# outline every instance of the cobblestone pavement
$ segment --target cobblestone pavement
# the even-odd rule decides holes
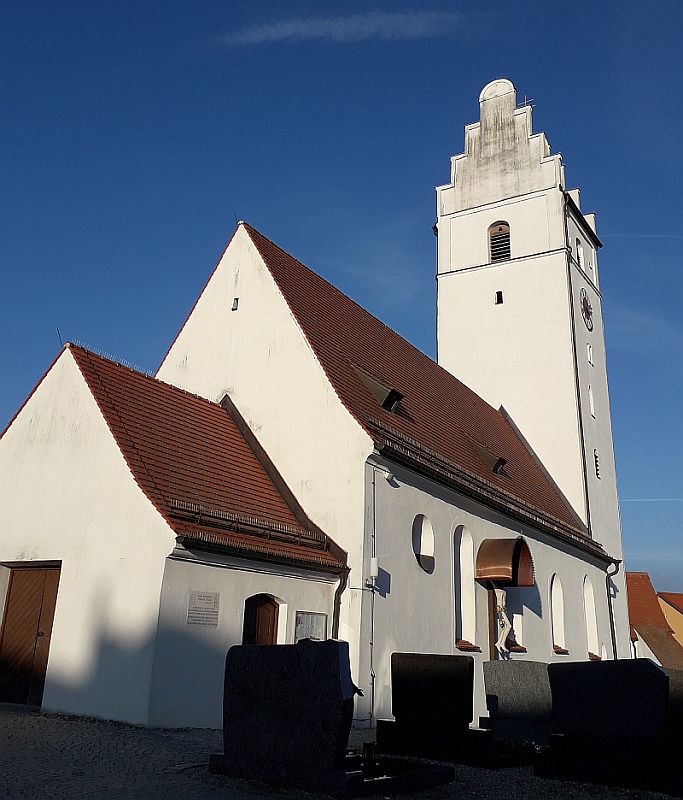
[[[33,798],[47,800],[105,798],[109,800],[259,800],[292,800],[297,797],[311,797],[302,792],[281,791],[258,784],[211,775],[206,766],[208,755],[221,746],[220,732],[210,730],[179,730],[149,729],[98,720],[42,714],[36,710],[0,704],[0,798]],[[528,769],[508,769],[495,772],[466,767],[457,767],[455,783],[417,795],[426,800],[454,800],[458,798],[501,799],[547,798],[558,794],[573,798],[647,800],[665,796],[652,793],[609,789],[601,787],[536,779]],[[352,734],[352,744],[358,744],[369,732],[358,731]]]

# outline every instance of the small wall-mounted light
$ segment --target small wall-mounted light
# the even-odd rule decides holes
[[[370,565],[369,576],[372,580],[376,580],[379,576],[379,565],[377,557],[370,557]]]
[[[392,472],[389,472],[385,473],[385,478],[388,483],[390,483],[394,480],[395,476]]]
[[[239,298],[235,297],[232,304],[231,311],[237,311],[238,309],[239,302]]]

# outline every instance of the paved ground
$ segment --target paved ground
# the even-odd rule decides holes
[[[309,795],[277,790],[258,784],[210,775],[206,766],[208,754],[220,748],[220,733],[209,730],[176,730],[148,729],[97,720],[47,715],[21,707],[0,705],[0,798],[33,798],[43,800],[60,800],[64,798],[122,800],[218,800],[291,800]],[[458,798],[540,800],[560,794],[571,798],[647,800],[662,799],[665,795],[535,779],[528,769],[507,769],[494,772],[458,766],[455,783],[414,796],[430,800],[454,800]],[[363,741],[364,732],[354,732],[352,743]]]

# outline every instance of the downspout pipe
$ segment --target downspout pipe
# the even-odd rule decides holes
[[[615,568],[613,572],[610,572],[608,567],[605,574],[605,581],[608,605],[611,639],[612,643],[613,655],[614,660],[618,659],[617,648],[616,635],[612,597],[610,586],[611,579],[618,574],[622,561],[618,559],[614,559],[611,566]]]
[[[339,631],[341,607],[341,601],[342,595],[348,584],[350,569],[347,565],[340,576],[339,581],[334,594],[333,609],[332,632],[332,639],[339,639]]]

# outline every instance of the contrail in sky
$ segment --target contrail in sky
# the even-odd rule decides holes
[[[679,234],[669,234],[647,233],[618,233],[614,234],[601,234],[603,238],[643,238],[648,239],[652,238],[671,239],[683,239],[683,235]]]
[[[621,499],[620,502],[623,503],[627,502],[636,503],[646,503],[669,502],[683,502],[683,498],[636,498],[632,499]]]
[[[344,16],[299,18],[245,26],[222,37],[221,41],[230,48],[273,43],[292,44],[309,41],[324,41],[340,43],[356,43],[371,40],[415,40],[447,37],[459,30],[464,15],[456,12],[421,11],[409,13],[383,13],[375,12]]]

